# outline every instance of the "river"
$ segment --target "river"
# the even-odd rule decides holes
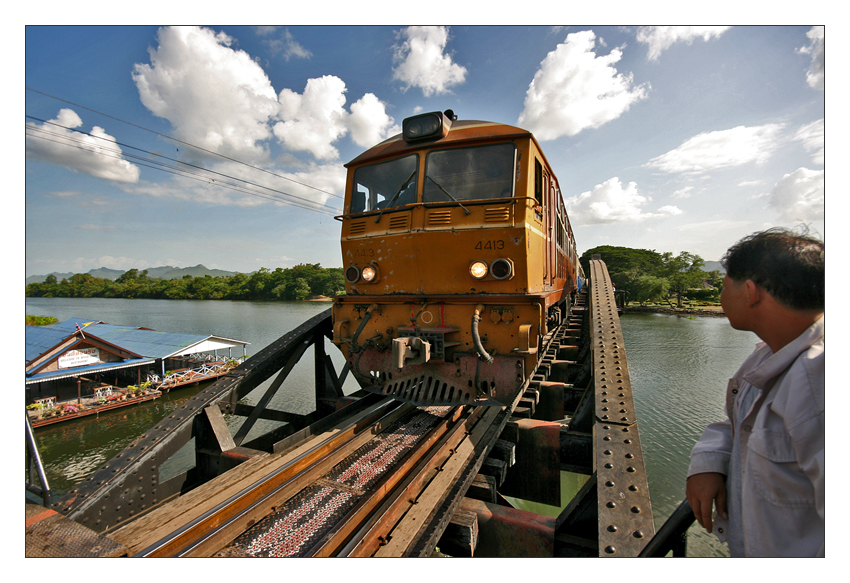
[[[656,314],[626,314],[621,319],[656,527],[660,526],[684,498],[684,485],[690,450],[707,423],[723,418],[725,383],[758,341],[753,333],[733,330],[724,317],[686,317]],[[115,324],[141,326],[161,331],[216,335],[249,342],[248,355],[255,353],[307,319],[330,307],[329,303],[307,302],[266,302],[52,298],[26,298],[26,314],[53,316],[61,321],[74,316]],[[62,493],[83,479],[204,386],[176,390],[153,402],[35,430],[52,489]],[[296,413],[308,413],[312,408],[311,399],[299,390],[301,373],[297,367],[273,406]],[[695,525],[689,533],[689,556],[728,556],[727,548]],[[256,402],[263,388],[249,395],[247,402]],[[338,352],[329,347],[339,368],[342,359]],[[348,381],[346,393],[356,388]],[[252,434],[265,429],[259,425]]]

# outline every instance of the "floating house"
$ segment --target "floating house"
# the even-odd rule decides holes
[[[144,385],[160,392],[182,385],[195,383],[221,376],[245,357],[247,342],[217,336],[162,332],[142,327],[113,325],[100,321],[82,318],[72,318],[52,326],[26,326],[26,401],[28,405],[39,402],[49,405],[76,397],[78,403],[86,396],[96,395],[100,398],[124,387],[138,387]],[[233,355],[233,349],[240,347],[241,354]]]

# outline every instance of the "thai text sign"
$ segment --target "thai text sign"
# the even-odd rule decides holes
[[[58,364],[60,368],[68,368],[92,364],[100,362],[99,353],[99,348],[80,348],[82,349],[71,350],[60,356],[58,360]]]

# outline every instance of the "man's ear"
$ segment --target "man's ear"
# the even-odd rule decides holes
[[[750,279],[744,281],[744,285],[745,298],[747,302],[747,306],[751,307],[762,301],[763,295],[767,291]]]

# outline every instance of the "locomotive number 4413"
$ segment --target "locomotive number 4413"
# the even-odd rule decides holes
[[[504,240],[487,240],[487,241],[479,241],[475,247],[476,250],[499,250],[504,249],[505,244]]]

